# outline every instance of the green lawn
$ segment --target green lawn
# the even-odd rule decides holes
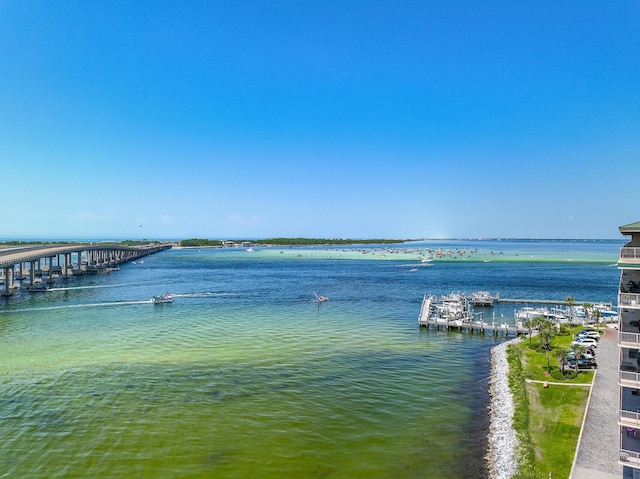
[[[521,467],[516,479],[548,478],[551,471],[554,479],[568,478],[569,476],[588,399],[590,388],[585,386],[570,386],[564,384],[591,384],[594,374],[590,371],[580,371],[576,378],[563,379],[560,371],[561,367],[556,356],[556,350],[568,347],[575,333],[582,328],[575,328],[565,336],[556,336],[551,343],[552,348],[549,352],[549,363],[553,377],[548,374],[546,354],[530,348],[529,338],[509,348],[510,375],[510,386],[514,395],[516,410],[514,425],[521,442],[520,459]],[[549,381],[547,388],[541,383],[526,380]],[[535,336],[530,343],[536,345]]]

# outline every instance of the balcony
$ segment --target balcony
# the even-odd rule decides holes
[[[640,453],[622,448],[620,450],[620,458],[619,463],[623,465],[636,468],[640,467]]]
[[[640,308],[640,293],[627,293],[621,292],[619,295],[618,302],[620,307]]]
[[[629,428],[639,429],[638,434],[640,438],[640,408],[638,408],[636,412],[625,410],[619,410],[619,416],[618,420],[620,425],[625,426]]]
[[[620,458],[619,463],[636,468],[640,466],[640,429],[636,428],[624,426],[620,428]]]
[[[640,247],[622,247],[620,251],[619,264],[640,265]]]
[[[618,421],[621,426],[624,426],[629,428],[638,429],[638,435],[640,439],[640,389],[630,388],[622,388],[620,391],[621,404],[618,417]]]
[[[638,389],[640,389],[640,373],[638,372],[638,368],[626,363],[624,360],[621,365],[621,369],[619,372],[619,382],[620,386]]]
[[[624,332],[618,332],[618,346],[623,347],[636,349],[640,349],[640,333]]]

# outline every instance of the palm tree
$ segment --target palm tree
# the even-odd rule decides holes
[[[540,316],[534,319],[538,328],[539,348],[543,349],[547,340],[550,342],[554,335],[553,330],[554,325],[552,321],[549,320],[542,316]],[[551,336],[549,339],[549,333]]]
[[[575,354],[575,366],[574,368],[577,375],[578,372],[578,359],[582,358],[582,357],[586,351],[585,347],[581,345],[573,345],[572,348]]]
[[[569,311],[569,321],[570,325],[573,325],[573,320],[572,322],[573,316],[573,307],[575,303],[575,299],[571,296],[569,296],[565,298],[565,302],[567,303]]]
[[[557,349],[555,353],[557,358],[559,359],[561,367],[561,371],[564,377],[565,372],[566,358],[570,352],[571,351],[567,348],[559,348],[561,349]]]
[[[593,307],[592,303],[586,302],[582,304],[585,314],[585,320],[588,320],[592,313],[592,309]]]
[[[593,316],[595,319],[598,332],[600,331],[600,327],[599,325],[602,314],[600,310],[596,308],[593,311]]]
[[[538,316],[534,318],[532,318],[527,320],[527,323],[529,335],[529,344],[531,347],[533,330],[537,330],[538,331],[538,333],[541,328],[542,321],[544,321],[544,316]]]
[[[550,327],[544,327],[540,330],[539,335],[542,347],[545,351],[546,356],[547,368],[548,372],[550,373],[549,351],[551,350],[551,341],[553,340],[554,334]]]

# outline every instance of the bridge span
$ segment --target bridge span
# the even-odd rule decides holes
[[[24,247],[8,248],[0,251],[0,278],[4,284],[0,294],[4,296],[11,295],[18,286],[16,282],[28,281],[28,291],[45,291],[56,277],[68,278],[74,275],[99,274],[105,274],[122,264],[161,251],[172,248],[171,244],[157,244],[132,247],[112,244],[89,243],[42,245]]]

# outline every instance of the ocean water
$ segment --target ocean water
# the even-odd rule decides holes
[[[417,328],[417,319],[423,295],[486,290],[503,297],[615,302],[619,273],[615,265],[622,242],[532,241],[434,241],[387,247],[298,248],[214,249],[174,249],[147,257],[142,264],[126,264],[110,275],[59,280],[51,291],[41,294],[19,293],[0,301],[0,478],[419,478],[487,478],[486,464],[489,349],[504,338]],[[487,316],[512,321],[515,305],[502,304],[481,310]],[[174,304],[153,305],[149,298],[167,291],[176,295]],[[419,259],[451,250],[428,266]],[[316,304],[313,291],[331,298],[328,303]]]

